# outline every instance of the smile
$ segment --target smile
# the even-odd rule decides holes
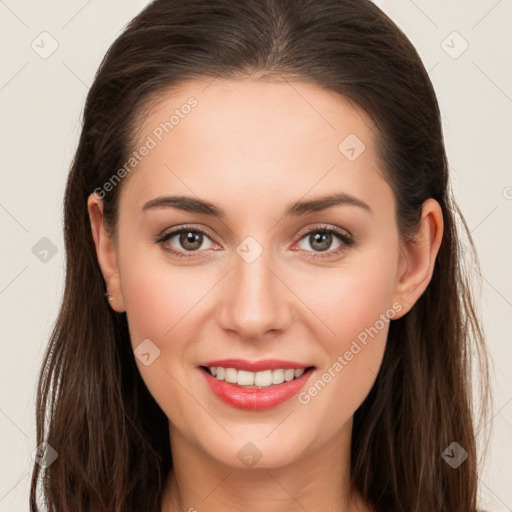
[[[234,368],[212,367],[205,367],[210,373],[213,376],[220,380],[241,386],[255,389],[268,387],[281,384],[286,381],[287,382],[291,381],[301,376],[305,371],[305,369],[279,369],[254,372],[243,370],[238,370]]]
[[[305,385],[315,370],[314,366],[299,368],[278,368],[255,371],[230,367],[202,365],[198,368],[204,377],[208,387],[221,401],[235,408],[256,411],[267,410],[282,404],[298,393]]]

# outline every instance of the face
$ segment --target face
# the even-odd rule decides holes
[[[262,456],[258,466],[275,467],[289,464],[333,442],[351,425],[352,416],[370,391],[382,361],[390,320],[401,317],[408,308],[402,299],[405,262],[395,216],[395,200],[391,188],[383,178],[373,141],[374,126],[365,114],[338,95],[306,83],[266,83],[248,80],[228,82],[218,80],[211,82],[190,82],[158,102],[145,119],[135,148],[141,157],[122,183],[114,260],[102,259],[102,268],[117,310],[126,312],[137,363],[146,385],[170,421],[171,439],[180,437],[216,460],[239,468],[244,465],[243,454]],[[258,388],[244,388],[230,383],[207,374],[203,364],[228,359],[245,360],[247,364],[264,360],[278,360],[255,368]],[[254,379],[247,366],[243,372],[226,371],[224,379]],[[295,380],[269,386],[267,378],[280,382],[295,368],[306,372],[291,372]],[[181,196],[188,200],[155,200],[170,196]],[[314,203],[326,195],[339,201]],[[244,366],[239,362],[223,362],[224,367]]]

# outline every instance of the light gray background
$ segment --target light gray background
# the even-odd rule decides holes
[[[0,157],[0,216],[1,236],[0,299],[2,326],[0,421],[0,512],[28,510],[29,477],[35,445],[34,405],[36,376],[58,309],[63,288],[62,200],[66,178],[77,143],[84,99],[100,60],[121,29],[148,2],[141,0],[88,0],[46,1],[0,0]],[[512,511],[512,402],[511,349],[512,314],[511,227],[512,209],[512,130],[511,125],[512,101],[511,43],[512,0],[449,1],[445,0],[376,0],[379,6],[405,31],[417,48],[432,79],[441,106],[454,192],[474,237],[481,260],[483,278],[479,302],[494,368],[495,407],[491,443],[481,481],[481,505],[491,512]],[[45,236],[56,246],[57,254],[35,255],[32,248]],[[51,50],[52,38],[59,44],[55,52],[43,60],[39,53]],[[469,46],[460,56],[466,40]],[[51,36],[39,35],[46,30]]]

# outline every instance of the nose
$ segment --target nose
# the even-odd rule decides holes
[[[292,315],[292,308],[290,302],[293,296],[276,271],[267,251],[263,252],[256,260],[249,263],[237,254],[234,255],[234,267],[224,281],[220,294],[221,305],[218,309],[219,321],[221,327],[226,331],[234,332],[247,341],[257,341],[263,339],[266,334],[271,332],[275,335],[286,330],[290,326]]]

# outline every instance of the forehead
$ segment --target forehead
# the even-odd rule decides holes
[[[223,199],[233,204],[254,205],[270,195],[287,202],[310,193],[314,195],[341,190],[365,197],[378,192],[384,183],[378,172],[373,140],[375,128],[368,116],[341,96],[315,85],[299,82],[264,82],[253,80],[226,81],[216,80],[187,82],[155,101],[142,120],[135,151],[146,144],[152,147],[131,172],[123,194],[130,202],[141,207],[143,202],[166,192],[194,194],[215,202]]]
[[[216,79],[212,81],[196,81],[188,82],[166,94],[160,95],[147,111],[142,124],[142,137],[152,133],[159,142],[172,132],[175,148],[186,139],[194,139],[210,149],[218,146],[220,138],[224,146],[230,145],[239,155],[243,155],[245,150],[250,150],[252,159],[256,148],[266,149],[264,154],[291,145],[296,153],[301,149],[294,145],[299,139],[303,142],[309,140],[313,143],[323,140],[326,145],[331,143],[336,151],[340,137],[353,133],[370,143],[371,131],[375,130],[368,116],[345,97],[316,85],[291,81],[267,82],[247,79],[234,81]]]

